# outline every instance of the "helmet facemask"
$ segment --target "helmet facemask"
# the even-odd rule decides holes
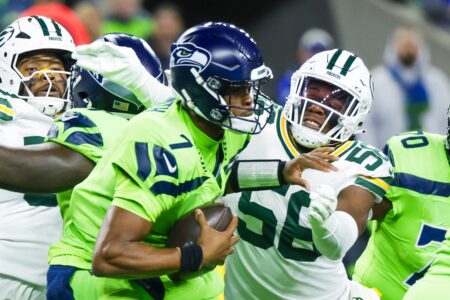
[[[291,132],[295,140],[301,145],[305,147],[311,148],[343,142],[349,139],[352,135],[356,134],[366,114],[358,114],[361,104],[358,98],[350,92],[338,86],[310,76],[300,76],[297,81],[293,81],[298,85],[292,87],[289,95],[283,113],[290,125]]]
[[[262,72],[259,78],[253,80],[243,81],[230,81],[226,79],[215,76],[211,76],[205,81],[200,74],[195,68],[190,69],[196,81],[214,100],[213,102],[196,101],[196,99],[187,102],[189,107],[202,117],[220,126],[225,129],[230,129],[239,132],[253,134],[257,134],[265,127],[273,109],[273,104],[271,100],[261,92],[261,85],[271,79],[272,75],[271,70],[263,65]],[[253,106],[247,108],[231,104],[231,95],[236,95],[244,97],[243,93],[248,93],[253,100]],[[239,115],[233,114],[233,110],[242,112]]]
[[[70,72],[45,69],[33,72],[30,76],[21,78],[20,97],[27,101],[31,105],[40,112],[48,116],[54,117],[70,108],[70,102],[67,82],[70,75]]]

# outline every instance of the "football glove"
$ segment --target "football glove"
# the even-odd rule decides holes
[[[147,107],[159,103],[163,103],[174,97],[170,88],[162,84],[149,74],[141,63],[135,52],[131,48],[118,46],[105,41],[96,41],[90,44],[78,46],[73,53],[72,56],[80,67],[102,75],[106,78],[128,89]]]
[[[331,186],[325,185],[319,185],[316,190],[310,193],[310,197],[311,201],[309,209],[309,219],[311,223],[313,222],[324,223],[329,217],[335,210],[337,206],[337,196],[335,190]]]

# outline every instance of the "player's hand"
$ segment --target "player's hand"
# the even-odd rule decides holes
[[[338,199],[335,190],[331,186],[325,185],[319,185],[315,191],[310,192],[310,198],[311,200],[309,210],[309,214],[308,218],[311,223],[319,223],[321,224],[326,221],[331,214],[336,210],[337,204]]]
[[[132,91],[141,102],[148,108],[151,104],[164,102],[173,97],[172,91],[154,78],[145,68],[137,56],[133,49],[116,45],[105,41],[96,41],[90,44],[78,46],[72,54],[72,56],[80,67],[102,75],[106,78]]]
[[[233,216],[232,220],[226,230],[222,232],[217,231],[208,225],[204,214],[200,209],[196,209],[196,219],[200,226],[200,234],[196,243],[202,248],[203,254],[203,259],[201,268],[208,267],[213,267],[224,263],[226,256],[230,255],[234,251],[233,246],[238,242],[239,238],[233,234],[237,226],[238,219],[237,216]]]
[[[298,157],[294,159],[287,162],[283,170],[283,174],[285,181],[289,184],[293,184],[300,185],[304,187],[309,190],[310,188],[309,183],[301,176],[303,171],[308,168],[314,169],[325,172],[337,171],[337,168],[331,164],[333,161],[337,161],[339,159],[337,157],[330,154],[334,149],[333,147],[319,147],[308,153],[302,154]]]
[[[73,53],[72,57],[77,60],[78,65],[83,68],[101,74],[105,77],[123,86],[127,87],[145,71],[136,54],[131,48],[118,46],[109,42],[103,41],[96,41],[90,44],[78,46]]]

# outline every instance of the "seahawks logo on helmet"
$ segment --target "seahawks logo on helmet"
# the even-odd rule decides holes
[[[9,26],[0,33],[0,47],[2,47],[12,36],[14,32],[14,28],[10,26]]]
[[[172,51],[173,66],[190,66],[198,68],[199,72],[203,71],[209,64],[211,60],[211,54],[206,50],[195,45],[191,43],[184,43],[182,44],[177,44],[175,49]]]

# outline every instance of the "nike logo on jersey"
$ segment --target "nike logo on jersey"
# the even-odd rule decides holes
[[[177,166],[175,165],[171,165],[171,164],[165,153],[163,153],[163,157],[165,161],[169,172],[173,174],[174,173],[176,172],[177,168]]]
[[[64,113],[60,116],[60,120],[63,122],[70,121],[68,120],[74,119],[79,117],[79,114],[77,112],[73,112],[69,111]]]

